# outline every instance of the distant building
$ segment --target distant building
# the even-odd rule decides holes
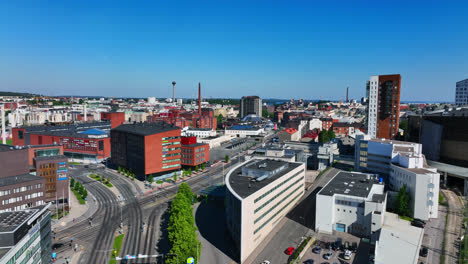
[[[371,76],[370,80],[367,83],[366,91],[369,99],[368,112],[368,134],[376,138],[392,139],[398,133],[399,125],[400,99],[401,81],[401,77],[398,73],[393,75],[385,75]]]
[[[181,130],[182,136],[194,136],[199,138],[214,137],[216,136],[216,131],[210,128],[196,128],[186,127]]]
[[[322,130],[330,130],[332,127],[333,123],[333,119],[331,118],[322,118],[320,119],[322,123],[321,131]]]
[[[69,125],[48,126],[44,125],[40,126],[30,126],[13,128],[13,145],[23,146],[30,145],[49,145],[58,144],[63,146],[64,153],[63,154],[69,158],[87,162],[93,162],[105,159],[110,156],[110,144],[109,131],[111,128],[111,121],[99,122],[81,123]]]
[[[257,127],[246,125],[235,125],[233,126],[225,129],[225,135],[232,135],[236,137],[241,137],[258,136],[264,133],[264,129],[261,127]]]
[[[0,237],[0,263],[10,264],[17,263],[50,263],[52,255],[51,224],[51,218],[49,210],[49,204],[25,210],[12,212],[4,212],[0,213],[0,224],[1,228]]]
[[[125,113],[123,112],[104,112],[102,113],[101,114],[101,121],[110,121],[111,123],[111,128],[114,128],[124,123],[125,121]]]
[[[306,158],[305,154],[303,150],[298,150],[286,148],[279,147],[275,145],[267,145],[254,149],[247,149],[247,155],[245,155],[246,160],[254,159],[265,159],[280,160],[290,162],[306,162]]]
[[[279,142],[282,143],[288,141],[299,141],[301,138],[301,132],[294,128],[287,128],[283,130],[278,134],[278,136]]]
[[[339,155],[339,152],[338,143],[328,142],[330,143],[325,143],[318,147],[317,158],[318,163],[317,170],[322,171],[333,164],[335,155]]]
[[[242,118],[250,114],[254,114],[258,116],[262,116],[262,100],[260,97],[256,96],[245,96],[241,98],[240,107],[240,117]]]
[[[144,179],[145,175],[156,174],[177,170],[181,168],[181,131],[179,127],[162,122],[156,123],[147,123],[125,124],[119,126],[111,130],[111,136],[112,154],[111,159],[114,164],[130,170],[136,174],[140,179]]]
[[[456,105],[468,105],[468,79],[466,79],[456,83],[456,87],[455,102]]]
[[[196,166],[200,165],[209,161],[209,145],[205,143],[197,143],[197,137],[191,136],[193,137],[181,137],[181,165],[186,166]]]
[[[291,210],[304,194],[305,182],[305,164],[280,161],[276,160],[262,160],[254,159],[242,163],[231,169],[226,176],[226,207],[227,227],[239,253],[240,264],[244,262],[257,246],[263,243],[270,232],[274,231],[275,227],[286,214]]]
[[[374,241],[377,239],[377,233],[380,229],[384,220],[383,216],[386,210],[387,196],[384,190],[384,185],[375,175],[353,172],[340,171],[317,193],[316,204],[316,212],[315,231],[317,232],[330,234],[334,231],[345,232],[364,238],[368,238]]]
[[[337,122],[332,125],[332,129],[337,137],[341,138],[350,135],[354,134],[356,131],[357,130],[361,130],[359,131],[364,132],[364,128],[362,124],[358,123],[343,123]]]

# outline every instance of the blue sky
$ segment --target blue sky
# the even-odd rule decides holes
[[[258,95],[264,98],[340,99],[345,97],[346,86],[350,86],[350,98],[361,98],[365,92],[365,82],[370,75],[400,73],[402,77],[402,100],[454,100],[455,82],[468,77],[468,1],[239,1],[32,1],[4,0],[0,3],[0,90],[32,92],[53,95],[64,94],[145,97],[149,96],[172,97],[172,80],[177,82],[176,97],[194,97],[197,93],[197,83],[201,81],[204,97],[239,97],[243,95]]]

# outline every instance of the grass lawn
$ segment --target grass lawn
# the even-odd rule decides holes
[[[80,204],[85,204],[85,201],[80,194],[80,193],[73,188],[71,188],[72,192],[74,193]]]
[[[79,165],[82,163],[78,162],[68,162],[69,165]]]
[[[115,237],[114,242],[113,249],[118,252],[115,255],[114,251],[112,252],[111,257],[111,258],[115,258],[115,257],[119,256],[121,246],[123,241],[124,235],[125,234],[122,234]],[[111,259],[109,262],[109,264],[115,264],[118,262],[115,260]]]
[[[58,217],[59,219],[62,218],[64,216],[62,210],[59,210],[58,216],[60,217]],[[53,219],[57,219],[57,214],[54,214],[50,217]],[[68,215],[69,212],[67,211],[66,210],[65,215]]]
[[[101,180],[102,180],[100,176],[95,174],[89,174],[88,177],[89,177],[104,184],[105,185],[110,188],[114,186],[109,182],[111,181],[107,182],[105,179],[103,183]]]
[[[405,216],[399,216],[400,219],[406,220],[412,222],[413,220],[413,218]]]
[[[13,145],[12,140],[13,139],[7,139],[6,142],[7,145]]]

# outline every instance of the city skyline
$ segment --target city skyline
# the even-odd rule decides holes
[[[205,97],[222,98],[239,98],[244,95],[255,94],[263,98],[292,98],[340,100],[345,97],[346,87],[350,87],[350,98],[359,99],[365,95],[365,82],[371,75],[402,74],[402,101],[454,101],[455,83],[468,77],[462,66],[468,57],[463,48],[467,46],[468,39],[464,31],[468,24],[463,18],[466,2],[450,6],[430,2],[423,5],[416,3],[374,4],[339,2],[340,9],[328,4],[304,3],[287,4],[275,2],[237,3],[141,3],[137,6],[130,3],[101,2],[97,4],[85,1],[64,4],[7,2],[0,3],[0,28],[4,33],[0,38],[0,90],[41,93],[53,96],[66,94],[95,96],[104,95],[119,97],[172,97],[172,81],[177,81],[176,98],[195,98],[197,85],[200,80]],[[440,90],[453,92],[440,94]]]

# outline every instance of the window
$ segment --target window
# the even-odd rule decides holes
[[[18,139],[23,139],[24,135],[23,131],[22,130],[18,130]]]
[[[104,143],[101,139],[99,142],[98,140],[98,145],[99,151],[103,151],[104,145]]]

